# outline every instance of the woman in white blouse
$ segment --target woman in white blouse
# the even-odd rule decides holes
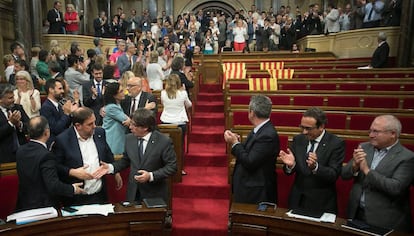
[[[16,84],[16,88],[14,91],[14,95],[15,103],[21,105],[29,118],[40,115],[41,102],[40,99],[40,94],[38,90],[34,88],[32,78],[30,74],[26,71],[20,71],[15,74]]]
[[[147,77],[149,84],[150,88],[153,90],[162,90],[163,88],[163,84],[162,80],[164,80],[164,74],[162,68],[160,64],[158,64],[158,56],[159,56],[157,51],[152,51],[150,55],[150,61],[146,68]]]
[[[236,26],[233,30],[234,40],[234,51],[239,52],[243,51],[243,50],[246,45],[247,28],[246,27],[241,19],[240,19],[236,22]]]
[[[177,124],[182,130],[182,134],[183,152],[184,154],[184,139],[186,132],[186,125],[189,120],[187,114],[186,109],[192,106],[192,104],[185,89],[181,85],[181,80],[177,74],[170,74],[166,81],[165,89],[161,91],[161,102],[163,105],[163,110],[161,114],[160,119],[162,123],[173,124]],[[182,163],[182,170],[184,165],[184,159]],[[182,174],[186,174],[183,169]]]

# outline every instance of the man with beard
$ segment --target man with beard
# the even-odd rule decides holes
[[[54,141],[56,136],[62,132],[69,127],[71,122],[70,113],[78,108],[78,104],[73,104],[70,100],[62,102],[61,101],[64,95],[64,91],[62,83],[54,79],[51,79],[46,82],[45,89],[47,93],[47,98],[43,104],[40,110],[40,114],[45,117],[48,121],[50,129],[50,136],[47,142],[48,148]]]

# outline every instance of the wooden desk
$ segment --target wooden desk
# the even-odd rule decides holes
[[[268,208],[266,212],[257,211],[257,205],[233,203],[229,213],[229,235],[238,235],[236,236],[245,235],[261,235],[266,236],[275,235],[298,236],[296,235],[319,236],[329,236],[336,235],[334,236],[365,235],[351,230],[346,229],[340,226],[347,220],[341,218],[337,218],[335,224],[327,223],[321,223],[303,220],[289,217],[286,215],[287,209],[279,208],[275,210]],[[394,232],[390,235],[406,235],[404,234]]]
[[[149,209],[144,206],[141,208],[136,208],[135,206],[125,207],[115,203],[115,213],[107,216],[97,215],[88,215],[65,217],[59,217],[27,224],[23,225],[17,225],[14,223],[10,223],[0,226],[0,233],[2,236],[11,235],[17,235],[21,236],[28,235],[88,235],[111,236],[115,235],[119,236],[126,235],[146,235],[150,236],[167,235],[169,234],[165,228],[165,219],[167,210],[164,208],[155,208]]]

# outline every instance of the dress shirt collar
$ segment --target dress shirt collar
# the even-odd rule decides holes
[[[321,134],[322,135],[320,135],[315,139],[314,139],[317,143],[321,143],[320,142],[325,134],[326,133],[325,129],[324,129]]]
[[[82,138],[79,133],[75,127],[72,128],[75,130],[75,131],[78,141],[84,142],[90,140],[91,139],[93,135],[92,136],[87,138],[87,139]]]
[[[385,43],[387,41],[382,41],[378,44],[378,48],[379,47]]]
[[[253,133],[257,133],[260,128],[271,119],[267,119],[255,127],[253,131],[255,132]]]
[[[142,137],[141,137],[144,141],[148,142],[152,134],[152,132],[149,132],[149,133]]]
[[[51,103],[55,106],[57,110],[59,110],[58,105],[59,107],[59,103],[50,99],[48,100],[52,102]]]

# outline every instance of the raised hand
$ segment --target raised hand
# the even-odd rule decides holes
[[[289,168],[293,168],[293,167],[295,164],[295,158],[293,154],[289,148],[288,147],[287,152],[285,152],[282,150],[280,151],[279,156],[283,163],[286,164]]]

